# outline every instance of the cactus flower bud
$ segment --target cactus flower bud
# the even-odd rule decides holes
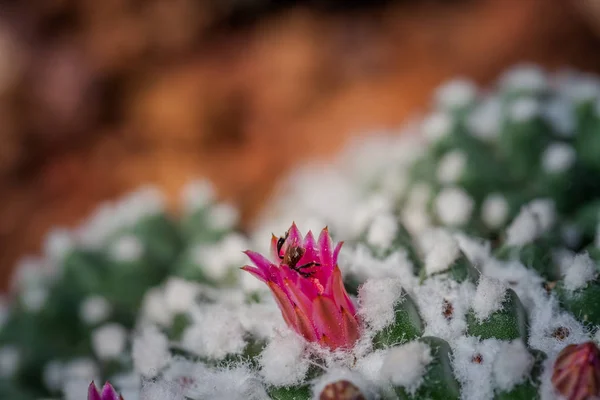
[[[88,400],[124,400],[122,396],[119,395],[109,382],[106,382],[103,387],[101,393],[98,389],[92,380],[88,388]]]
[[[565,347],[558,356],[555,363],[552,378],[552,383],[555,389],[567,400],[582,400],[600,397],[600,349],[592,342],[587,342],[579,345],[572,344]]]
[[[245,266],[241,269],[249,272],[269,286],[277,302],[286,324],[310,342],[318,342],[329,349],[350,348],[359,337],[359,327],[354,306],[345,289],[337,260],[342,245],[342,241],[334,248],[327,228],[323,229],[316,242],[310,230],[304,239],[294,223],[283,238],[273,236],[271,244],[274,262],[255,252],[246,250],[247,255],[256,266]]]

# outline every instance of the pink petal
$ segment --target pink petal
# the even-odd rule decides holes
[[[337,264],[332,273],[331,286],[332,295],[335,302],[338,307],[343,308],[349,312],[353,317],[356,313],[354,305],[347,294],[345,289],[341,272]]]
[[[94,382],[92,381],[88,387],[88,400],[101,400],[100,394]]]
[[[258,268],[251,266],[245,265],[247,266],[242,267],[241,269],[250,273],[262,281],[265,282],[268,280],[266,275],[264,271]]]
[[[307,315],[312,315],[312,303],[311,299],[304,294],[299,288],[287,279],[284,279],[284,288],[293,304],[298,307]]]
[[[287,242],[288,246],[290,244],[301,245],[303,240],[301,232],[300,232],[295,223],[293,221],[292,225],[289,230],[288,238]]]
[[[340,241],[336,246],[333,253],[333,264],[337,264],[338,257],[341,249],[344,243],[343,241]]]
[[[354,316],[349,313],[346,309],[342,308],[341,312],[342,316],[342,321],[345,339],[346,347],[350,347],[358,340],[359,336],[359,327],[358,322]]]
[[[345,333],[343,329],[343,324],[340,312],[332,299],[322,296],[318,296],[313,302],[313,322],[317,330],[321,336],[325,335],[332,344],[334,349],[343,346],[345,343]]]
[[[269,269],[267,268],[272,264],[269,260],[259,253],[249,250],[242,252],[247,255],[254,264],[258,267],[265,270],[265,271]]]
[[[321,261],[319,255],[317,251],[317,246],[313,235],[311,231],[309,231],[304,239],[303,246],[305,250],[305,254],[300,262],[300,265],[310,262],[314,261],[320,263]]]
[[[328,231],[328,229],[326,226],[321,232],[318,239],[318,245],[320,253],[320,257],[321,261],[324,266],[333,266],[333,259],[332,248],[333,246],[331,238]]]
[[[275,263],[279,263],[281,259],[279,256],[277,249],[277,245],[279,238],[274,235],[272,235],[271,244],[270,251],[271,249],[271,256],[272,256]]]
[[[307,340],[311,342],[316,341],[318,336],[315,328],[313,324],[306,314],[298,307],[295,307],[294,310],[296,314],[297,324],[296,331],[300,334]]]
[[[297,331],[299,331],[298,327],[298,323],[295,310],[293,306],[288,297],[282,289],[277,285],[273,282],[267,282],[281,311],[283,317],[288,326]]]
[[[120,399],[120,395],[118,395],[118,394],[109,382],[106,382],[102,390],[101,397],[102,400],[118,400]]]

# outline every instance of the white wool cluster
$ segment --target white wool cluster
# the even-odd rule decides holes
[[[475,100],[477,95],[477,87],[473,81],[465,78],[458,78],[443,84],[437,88],[434,95],[435,103],[439,108],[448,108],[446,109],[462,108],[467,106]]]
[[[246,345],[245,332],[241,324],[235,311],[221,304],[200,305],[190,311],[190,315],[193,323],[184,331],[181,344],[185,348],[200,356],[212,359],[221,359],[230,354],[240,354],[244,349]]]
[[[233,228],[238,222],[240,217],[239,210],[231,204],[225,203],[220,203],[213,206],[208,214],[208,218],[207,223],[213,228],[219,230],[225,230]]]
[[[481,140],[490,141],[494,140],[499,136],[502,120],[502,102],[496,97],[486,97],[477,104],[468,116],[466,122],[470,133]]]
[[[161,326],[170,326],[174,316],[166,305],[164,289],[160,287],[150,289],[145,293],[141,308],[141,315],[142,319]]]
[[[384,278],[397,278],[401,280],[404,285],[413,286],[417,281],[413,271],[413,267],[412,263],[409,259],[406,250],[402,249],[393,252],[383,259],[375,258],[370,249],[362,243],[358,243],[355,247],[347,246],[342,247],[338,262],[343,274],[349,274],[355,277],[362,282],[371,278],[375,279]]]
[[[435,210],[438,217],[445,226],[457,227],[465,225],[468,221],[472,214],[474,206],[474,201],[464,189],[456,187],[446,187],[439,193],[435,200]]]
[[[123,235],[110,245],[108,251],[111,258],[117,261],[126,262],[131,262],[139,260],[142,256],[144,252],[144,246],[138,237],[134,235]]]
[[[528,343],[530,347],[544,352],[550,357],[555,357],[567,344],[577,344],[589,340],[589,333],[585,327],[580,323],[569,313],[562,311],[559,306],[557,299],[553,296],[549,296],[541,287],[540,290],[532,293],[533,305],[529,314],[529,336]]]
[[[501,76],[499,82],[502,89],[513,91],[524,91],[539,92],[545,90],[548,86],[548,79],[543,69],[537,65],[525,63],[511,68]]]
[[[233,268],[238,268],[244,264],[247,259],[243,251],[249,249],[250,245],[245,237],[237,233],[230,233],[217,243],[210,245],[204,243],[200,243],[191,249],[191,255],[193,260],[208,278],[218,281],[223,280]]]
[[[486,320],[492,313],[502,309],[502,304],[506,297],[507,284],[499,280],[485,276],[481,276],[479,280],[473,301],[471,306],[477,319],[481,321]]]
[[[439,182],[445,184],[455,184],[462,176],[467,163],[467,157],[466,153],[460,150],[455,150],[447,153],[440,161],[437,170],[436,175]]]
[[[456,240],[448,230],[437,228],[428,230],[419,236],[418,243],[421,251],[425,256],[425,268],[428,275],[442,272],[450,268],[455,261],[460,257],[460,249]]]
[[[98,365],[93,360],[86,358],[79,358],[71,361],[65,365],[63,372],[63,378],[62,391],[65,395],[66,400],[81,400],[82,393],[86,393],[89,385],[91,381],[99,382],[99,372]]]
[[[72,234],[69,230],[62,228],[54,228],[45,237],[43,246],[44,250],[44,253],[52,262],[57,264],[63,261],[64,257],[72,250],[75,244],[75,240]]]
[[[193,282],[178,278],[169,278],[164,287],[164,300],[167,308],[171,314],[184,313],[192,307],[195,303],[196,298],[200,292],[200,286]]]
[[[453,128],[455,122],[453,117],[449,112],[439,111],[426,116],[421,124],[421,129],[426,138],[431,142],[437,141],[449,135]]]
[[[389,386],[389,379],[385,378],[383,374],[381,373],[384,362],[388,353],[388,349],[383,350],[377,350],[369,353],[363,357],[358,358],[353,369],[359,373],[369,381],[382,388]]]
[[[274,336],[277,330],[285,325],[281,313],[272,296],[268,294],[258,303],[245,304],[237,308],[238,319],[244,330],[259,339],[268,339]]]
[[[554,174],[563,172],[567,170],[575,163],[577,156],[576,151],[573,146],[565,143],[557,142],[549,144],[548,146],[542,155],[541,163],[545,172]]]
[[[396,236],[398,229],[398,219],[390,212],[388,213],[382,213],[377,215],[373,220],[367,231],[366,238],[367,243],[377,248],[386,249],[391,246]]]
[[[491,256],[491,243],[488,241],[483,239],[472,237],[460,232],[455,232],[453,235],[458,244],[459,248],[474,267],[479,270],[481,265],[483,265]]]
[[[169,344],[166,336],[154,326],[149,325],[142,328],[140,332],[134,336],[132,348],[132,356],[135,370],[142,375],[149,378],[156,376],[164,367],[168,365],[170,361]]]
[[[359,373],[345,368],[332,368],[327,370],[324,374],[315,380],[312,387],[312,400],[319,400],[321,393],[325,388],[329,384],[344,380],[348,381],[357,387],[366,399],[373,399],[377,398],[376,389],[372,383],[368,381]]]
[[[424,183],[420,183],[413,186],[412,189],[408,195],[406,202],[401,212],[401,219],[406,228],[411,234],[416,235],[424,231],[432,225],[432,223],[427,206],[432,196],[432,191],[431,187]]]
[[[79,317],[88,325],[95,325],[104,321],[108,318],[112,311],[112,308],[110,304],[104,297],[97,295],[93,295],[84,299],[80,305],[79,310]]]
[[[541,103],[535,98],[531,97],[521,97],[514,101],[509,107],[508,114],[511,119],[515,122],[520,123],[525,123],[530,121],[540,115],[542,111]]]
[[[509,342],[492,339],[480,340],[474,337],[463,336],[457,339],[453,345],[453,367],[455,375],[461,384],[462,399],[475,400],[493,399],[495,390],[509,391],[516,385],[524,381],[527,377],[534,361],[523,342],[519,339]]]
[[[513,246],[521,246],[532,242],[548,231],[554,225],[556,214],[554,202],[550,199],[539,199],[531,202],[521,208],[520,212],[507,229],[506,234],[506,244]]]
[[[185,400],[182,388],[178,385],[172,382],[160,380],[162,381],[145,381],[142,387],[140,395],[140,400]]]
[[[261,354],[259,360],[261,369],[260,372],[266,383],[275,386],[293,386],[301,383],[309,369],[310,363],[308,357],[305,357],[306,342],[294,332],[287,329],[281,331],[273,337]]]
[[[205,180],[195,180],[190,182],[184,186],[181,192],[181,204],[185,213],[189,214],[197,210],[205,207],[211,204],[215,199],[215,188],[209,180],[203,179]]]
[[[128,334],[127,330],[122,325],[115,323],[108,323],[94,330],[91,336],[92,346],[96,355],[102,360],[107,360],[119,358],[122,354],[125,348]]]
[[[465,333],[467,327],[466,316],[475,292],[475,286],[470,282],[466,281],[460,284],[454,281],[441,276],[429,277],[421,286],[412,287],[412,294],[417,304],[422,319],[425,325],[424,336],[433,336],[441,338],[448,341],[451,341]],[[451,309],[451,312],[445,313],[445,311]]]
[[[585,287],[589,282],[594,280],[598,275],[598,269],[595,262],[586,252],[575,256],[569,268],[564,271],[563,280],[565,289],[572,291]]]
[[[487,196],[482,203],[481,214],[482,221],[490,228],[495,229],[499,228],[504,225],[508,217],[509,211],[509,206],[508,202],[504,196],[498,193],[492,193]]]
[[[77,243],[85,247],[96,249],[104,245],[112,236],[116,232],[126,227],[131,226],[144,218],[164,212],[166,202],[164,196],[160,190],[153,186],[145,186],[135,191],[115,202],[107,202],[100,205],[87,220],[82,223],[74,232]]]
[[[563,137],[572,137],[576,132],[576,127],[577,121],[572,102],[568,99],[564,97],[555,97],[546,104],[542,114],[559,135]]]
[[[380,331],[394,322],[395,318],[395,307],[404,300],[402,284],[401,279],[386,278],[388,279],[368,279],[359,289],[359,302],[360,306],[358,312],[362,319],[373,331],[373,333]]]
[[[380,225],[383,222],[385,229],[386,221],[385,223],[386,215],[392,218],[392,204],[389,198],[386,197],[379,193],[375,193],[363,201],[360,206],[357,206],[354,213],[351,218],[352,221],[350,234],[354,236],[359,235],[368,230],[375,223],[374,219],[378,217],[384,220],[379,222]],[[374,232],[375,235],[378,232]]]
[[[533,308],[539,293],[543,292],[542,285],[544,281],[534,270],[527,268],[519,261],[511,261],[505,262],[492,258],[488,258],[482,265],[482,271],[485,276],[496,279],[503,282],[508,287],[515,291],[525,308],[529,310]]]
[[[431,350],[427,344],[417,341],[413,341],[400,346],[391,348],[387,353],[380,372],[395,386],[405,387],[408,393],[414,394],[422,382],[428,366],[433,359],[431,354]]]
[[[62,388],[63,384],[64,365],[63,362],[54,360],[55,361],[51,361],[44,365],[42,373],[42,377],[43,381],[47,388],[53,391],[58,391]]]
[[[194,399],[227,400],[268,400],[270,399],[260,379],[250,367],[243,364],[216,369],[195,367],[193,377],[193,384],[186,395]],[[140,400],[145,400],[143,396]]]

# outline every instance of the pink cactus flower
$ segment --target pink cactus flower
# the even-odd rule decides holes
[[[578,400],[595,399],[600,398],[600,351],[594,342],[588,342],[578,345],[572,344],[565,347],[559,354],[554,365],[553,374],[551,379],[554,387],[566,400]]]
[[[106,382],[103,387],[101,393],[98,389],[92,380],[88,388],[88,400],[124,400],[122,396],[119,395],[109,382]]]
[[[260,254],[252,251],[244,252],[256,266],[245,266],[241,269],[249,272],[268,285],[276,300],[287,325],[311,342],[318,342],[331,349],[351,348],[359,336],[359,324],[357,320],[355,308],[344,287],[341,273],[336,261],[343,242],[334,247],[327,228],[323,229],[316,242],[310,230],[304,239],[296,226],[292,225],[283,238],[273,236],[271,246],[273,261],[269,260]]]

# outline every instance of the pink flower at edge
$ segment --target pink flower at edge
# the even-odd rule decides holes
[[[323,229],[316,242],[310,230],[304,238],[294,223],[282,239],[273,236],[271,246],[273,262],[253,250],[244,252],[256,266],[245,266],[241,269],[249,272],[268,285],[275,298],[286,324],[310,342],[318,342],[331,349],[351,348],[359,336],[359,326],[355,308],[344,287],[341,273],[336,261],[343,242],[334,247],[327,228]],[[278,241],[284,239],[283,243],[278,250]]]
[[[565,347],[559,354],[554,364],[553,373],[551,380],[554,387],[566,400],[584,400],[600,397],[600,350],[594,342],[587,342],[578,345],[572,344]]]
[[[118,394],[109,382],[106,382],[103,387],[101,393],[98,389],[92,380],[88,388],[88,400],[124,400],[122,396]]]

